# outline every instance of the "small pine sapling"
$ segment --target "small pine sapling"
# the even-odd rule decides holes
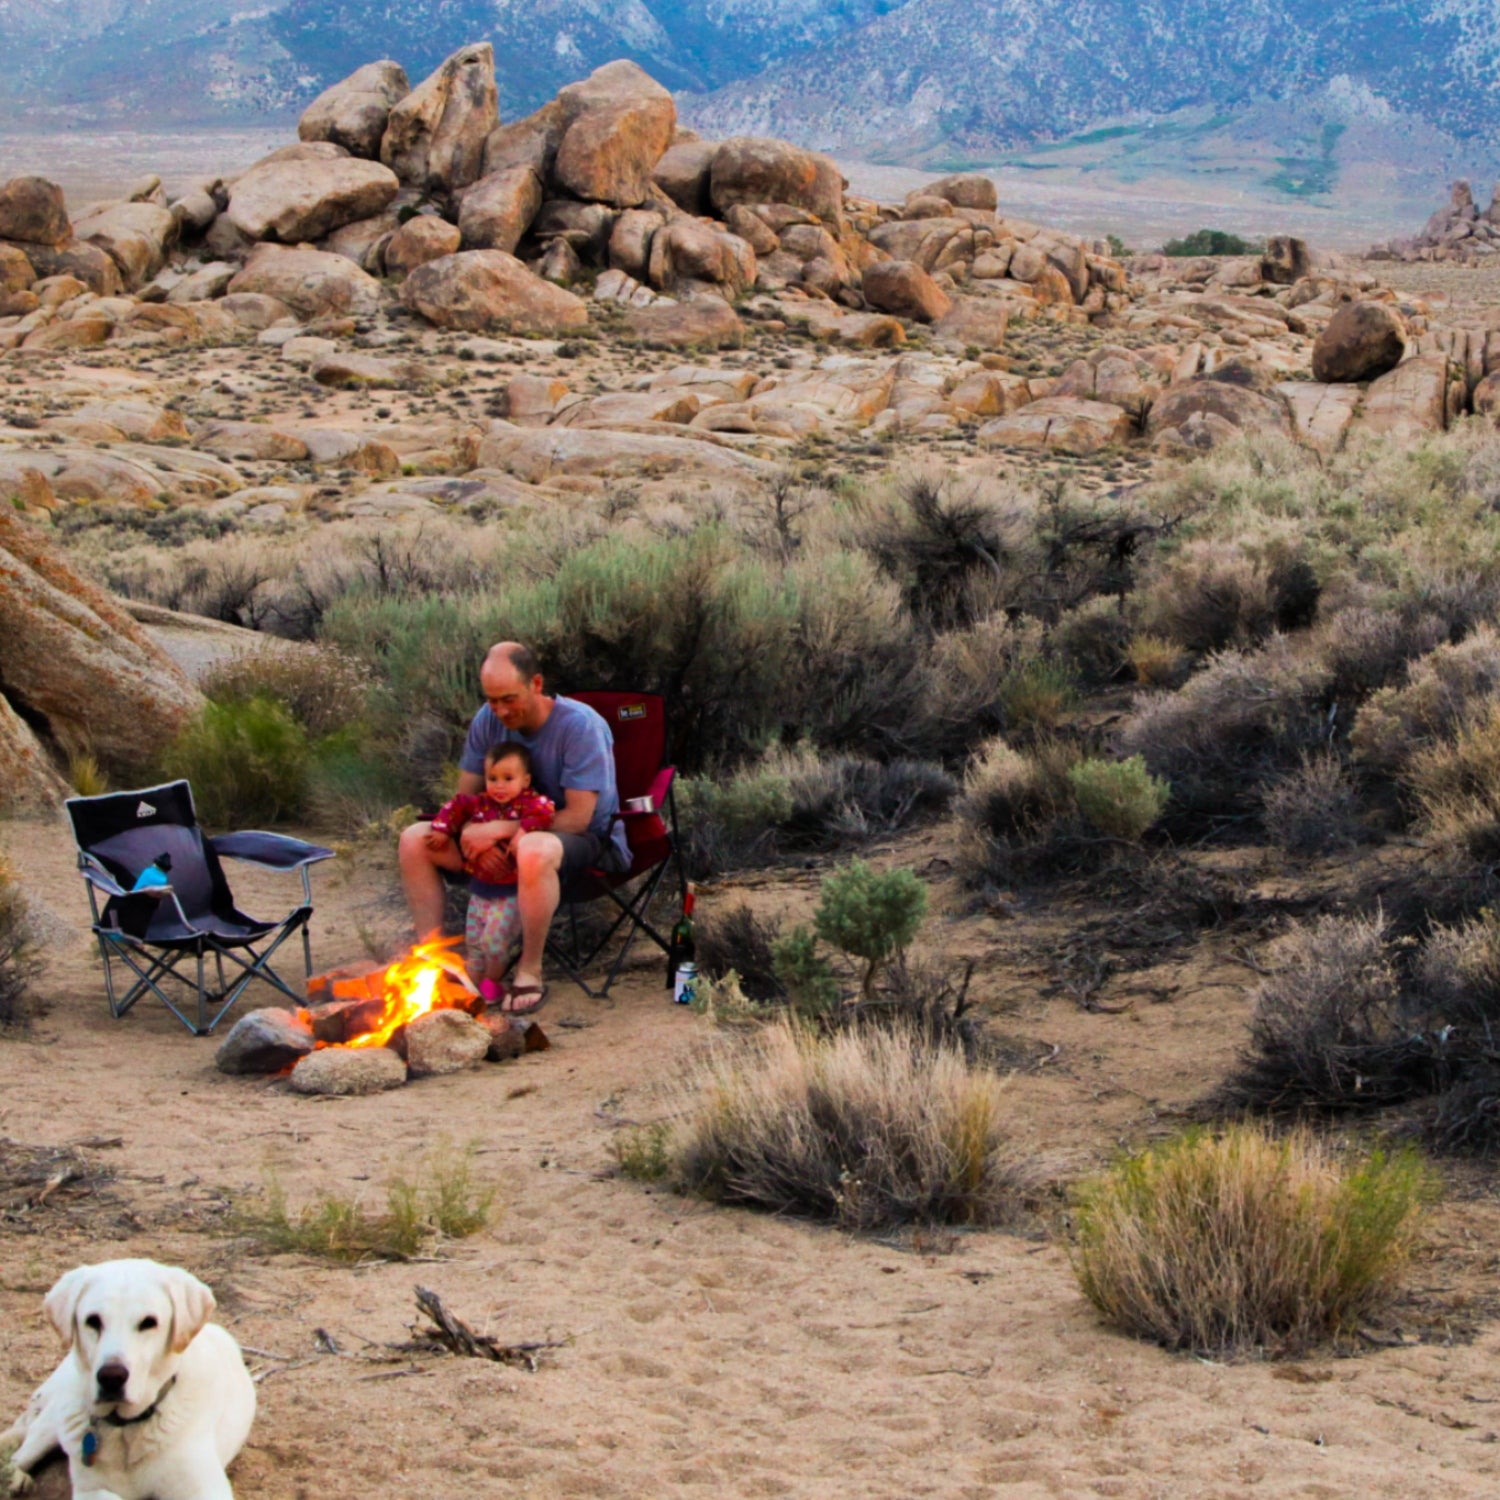
[[[862,861],[857,860],[824,878],[814,924],[818,935],[834,946],[866,962],[861,984],[862,996],[868,1000],[880,970],[891,957],[907,949],[927,912],[927,890],[910,870],[875,871]]]

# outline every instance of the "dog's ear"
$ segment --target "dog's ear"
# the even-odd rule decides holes
[[[171,1342],[170,1346],[173,1353],[182,1353],[208,1320],[215,1308],[215,1301],[212,1291],[203,1283],[186,1271],[176,1268],[166,1270],[165,1283],[173,1311]]]
[[[65,1348],[71,1347],[76,1340],[76,1315],[78,1305],[93,1267],[80,1266],[62,1276],[47,1293],[43,1303],[44,1312],[55,1329]]]

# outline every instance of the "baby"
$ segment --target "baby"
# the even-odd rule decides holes
[[[493,848],[508,863],[508,870],[490,879],[479,878],[467,856],[463,866],[472,879],[465,938],[470,971],[479,982],[480,992],[488,1004],[499,1003],[505,996],[500,982],[513,947],[520,934],[519,906],[515,893],[497,888],[515,884],[515,866],[510,847],[518,833],[549,829],[555,814],[554,803],[532,788],[532,756],[526,747],[518,743],[501,743],[490,747],[485,756],[485,791],[480,794],[460,794],[444,805],[432,821],[426,842],[433,851],[446,848],[469,822],[501,823],[509,825],[505,838]]]

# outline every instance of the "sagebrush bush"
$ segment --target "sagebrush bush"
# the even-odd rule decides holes
[[[1084,685],[1097,688],[1117,680],[1127,668],[1127,653],[1133,632],[1118,598],[1095,597],[1063,614],[1054,628],[1051,639],[1062,660],[1068,663],[1077,679]],[[1173,650],[1174,658],[1181,654]]]
[[[1263,822],[1272,844],[1286,852],[1301,855],[1327,853],[1357,843],[1361,830],[1357,815],[1357,793],[1354,783],[1335,754],[1326,751],[1306,756],[1299,767],[1266,787],[1263,798]]]
[[[16,1025],[26,1020],[34,1008],[32,985],[39,971],[39,951],[37,937],[25,900],[12,867],[0,857],[0,1029]]]
[[[1024,1160],[1008,1141],[1003,1118],[1003,1086],[993,1072],[971,1067],[957,1048],[913,1046],[912,1038],[881,1030],[843,1031],[825,1037],[781,1021],[712,1060],[700,1081],[702,1101],[683,1123],[677,1138],[676,1173],[686,1188],[724,1202],[831,1220],[850,1230],[874,1231],[906,1224],[1006,1225],[1022,1219],[1034,1194],[1033,1176]]]
[[[1377,605],[1352,604],[1321,620],[1314,631],[1314,649],[1328,673],[1330,695],[1342,705],[1360,704],[1373,693],[1400,683],[1407,676],[1407,663],[1432,651],[1444,640],[1448,630],[1440,617],[1428,610],[1386,599]]]
[[[1213,659],[1177,693],[1157,693],[1142,700],[1123,726],[1118,739],[1124,755],[1140,755],[1151,772],[1170,783],[1173,806],[1187,813],[1223,813],[1256,810],[1265,781],[1298,765],[1304,755],[1326,741],[1328,730],[1322,700],[1327,678],[1320,663],[1299,654],[1285,637],[1249,654],[1231,650]]]
[[[1109,837],[1132,841],[1138,841],[1161,815],[1170,794],[1168,783],[1150,775],[1142,758],[1138,755],[1122,761],[1087,758],[1070,767],[1067,776],[1079,811],[1090,824]]]
[[[811,926],[799,923],[778,934],[772,944],[773,974],[779,988],[797,1014],[814,1019],[826,1017],[836,1011],[842,1002],[842,993],[829,961],[818,949],[818,935]]]
[[[735,906],[708,914],[697,924],[696,951],[701,972],[712,980],[722,979],[732,971],[738,974],[743,993],[749,1000],[765,1003],[784,998],[784,989],[776,974],[775,946],[781,933],[781,921],[756,915],[748,905],[742,902]]]
[[[979,748],[966,769],[963,794],[956,808],[959,833],[957,848],[959,866],[969,883],[1004,882],[1060,874],[1074,866],[1085,831],[1078,815],[1076,798],[1068,772],[1083,756],[1077,745],[1058,740],[1040,740],[1020,752],[998,737]]]
[[[1125,1160],[1084,1190],[1078,1203],[1075,1268],[1085,1295],[1109,1322],[1167,1347],[1211,1354],[1262,1352],[1287,1356],[1353,1329],[1393,1293],[1417,1238],[1421,1205],[1430,1191],[1428,1175],[1416,1155],[1375,1153],[1343,1162],[1331,1147],[1301,1130],[1278,1140],[1254,1126],[1237,1126],[1217,1135],[1190,1133]]]
[[[1492,908],[1484,908],[1477,916],[1450,926],[1436,926],[1423,945],[1416,970],[1421,999],[1436,1024],[1460,1027],[1463,1041],[1487,1047],[1500,1024],[1500,917]]]
[[[1142,632],[1131,636],[1125,647],[1125,659],[1135,680],[1144,686],[1163,688],[1176,686],[1185,673],[1191,657],[1180,646],[1164,637],[1147,632]]]
[[[244,702],[254,698],[268,699],[284,706],[311,738],[318,738],[361,725],[372,680],[368,667],[344,653],[316,646],[283,647],[245,651],[212,666],[200,685],[208,698],[220,704]]]
[[[1460,860],[1490,866],[1500,859],[1500,699],[1490,704],[1474,722],[1463,725],[1451,741],[1438,743],[1411,755],[1405,778],[1414,796],[1424,830],[1442,851]]]
[[[1458,645],[1441,644],[1410,664],[1405,683],[1378,691],[1359,711],[1349,738],[1355,758],[1374,772],[1401,774],[1419,753],[1455,737],[1462,727],[1486,715],[1500,697],[1500,632],[1483,624]]]
[[[1406,1021],[1384,918],[1325,916],[1293,928],[1270,947],[1270,974],[1254,986],[1248,1048],[1226,1086],[1227,1100],[1267,1109],[1371,1109],[1427,1091],[1431,1086],[1431,1044]]]
[[[259,823],[276,823],[299,815],[305,807],[309,753],[307,735],[285,706],[268,698],[256,697],[223,704],[211,702],[180,732],[163,757],[163,775],[190,781],[198,815],[205,823],[221,827],[242,827]]]

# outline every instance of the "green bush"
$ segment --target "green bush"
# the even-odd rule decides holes
[[[891,956],[906,950],[925,917],[928,901],[926,889],[911,870],[897,869],[880,872],[857,860],[823,878],[814,925],[819,938],[866,962],[860,989],[867,999],[881,967]]]
[[[347,654],[321,647],[280,645],[246,651],[213,666],[202,683],[204,694],[217,704],[240,703],[256,697],[281,703],[313,739],[351,729],[363,722],[371,679],[368,668]]]
[[[1107,836],[1132,841],[1138,841],[1159,817],[1166,804],[1170,789],[1166,782],[1150,775],[1142,758],[1138,754],[1120,762],[1092,758],[1083,760],[1068,769],[1067,775],[1080,811],[1089,822]]]
[[[1176,258],[1191,258],[1211,256],[1243,256],[1261,253],[1265,246],[1260,242],[1243,238],[1233,233],[1216,229],[1202,228],[1179,239],[1168,240],[1163,247],[1163,254]]]
[[[817,934],[805,924],[798,924],[772,941],[772,960],[774,977],[798,1013],[812,1018],[828,1015],[839,1006],[841,998],[837,982],[829,964],[817,951]]]
[[[1415,1242],[1419,1208],[1430,1189],[1428,1175],[1414,1153],[1376,1153],[1344,1163],[1324,1144],[1302,1131],[1277,1141],[1256,1127],[1240,1126],[1215,1136],[1195,1131],[1129,1158],[1083,1191],[1078,1205],[1075,1268],[1084,1293],[1106,1319],[1130,1332],[1173,1348],[1216,1354],[1262,1350],[1274,1354],[1294,1354],[1327,1337],[1348,1333],[1390,1296]]]
[[[210,701],[196,718],[181,731],[164,756],[163,773],[170,777],[184,777],[191,783],[196,809],[203,822],[225,828],[283,821],[300,815],[305,810],[309,756],[308,736],[284,705],[262,696],[253,698],[222,704]]]

